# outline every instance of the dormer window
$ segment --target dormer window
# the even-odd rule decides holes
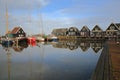
[[[95,28],[95,31],[99,30],[97,29],[99,28]]]
[[[114,30],[115,28],[116,27],[112,26],[111,25],[110,30]]]
[[[70,31],[73,31],[73,29],[70,29]]]
[[[83,28],[83,32],[84,31],[87,29]]]

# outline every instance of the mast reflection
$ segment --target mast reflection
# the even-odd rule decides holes
[[[11,51],[12,44],[7,44],[9,45],[2,44],[3,48],[5,51],[7,55],[7,62],[8,74],[8,80],[11,80],[11,54],[10,49]]]

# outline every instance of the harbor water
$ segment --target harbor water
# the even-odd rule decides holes
[[[29,44],[28,43],[24,44],[15,44],[11,46],[8,46],[0,45],[0,80],[90,80],[91,76],[94,71],[100,55],[102,50],[103,50],[103,45],[104,43],[100,41],[92,42],[87,42],[89,41],[84,42],[70,41],[64,42],[66,41],[63,41],[59,42],[45,42]]]

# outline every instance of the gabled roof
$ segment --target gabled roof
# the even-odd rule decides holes
[[[69,30],[72,29],[77,30],[75,31],[79,31],[77,27],[70,27]]]
[[[90,31],[90,29],[86,26],[82,26],[84,27],[80,30],[83,31]]]
[[[98,30],[99,31],[103,31],[98,25],[94,25],[96,26],[92,29],[92,32],[95,31],[96,27]]]
[[[115,23],[115,24],[118,28],[120,31],[120,23]]]
[[[15,27],[11,32],[11,34],[15,34],[22,28],[20,27]]]
[[[69,29],[65,28],[60,28],[58,29],[53,29],[52,33],[60,33],[65,32]]]
[[[114,26],[115,28],[115,29],[119,30],[119,26],[120,24],[116,23],[118,24],[111,23],[106,30],[106,31],[110,29],[111,26]]]
[[[118,26],[120,26],[120,23],[114,23]]]

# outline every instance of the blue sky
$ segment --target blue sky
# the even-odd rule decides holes
[[[111,22],[119,23],[120,21],[120,9],[119,11],[120,0],[0,0],[0,10],[1,8],[0,17],[0,26],[1,30],[0,33],[1,35],[5,34],[5,12],[5,6],[7,3],[9,15],[9,30],[13,29],[16,26],[20,26],[24,29],[27,34],[37,34],[42,32],[42,27],[43,27],[45,34],[50,34],[53,29],[56,28],[62,28],[77,27],[79,30],[85,25],[89,27],[91,30],[96,24],[98,25],[104,30],[108,27]]]

